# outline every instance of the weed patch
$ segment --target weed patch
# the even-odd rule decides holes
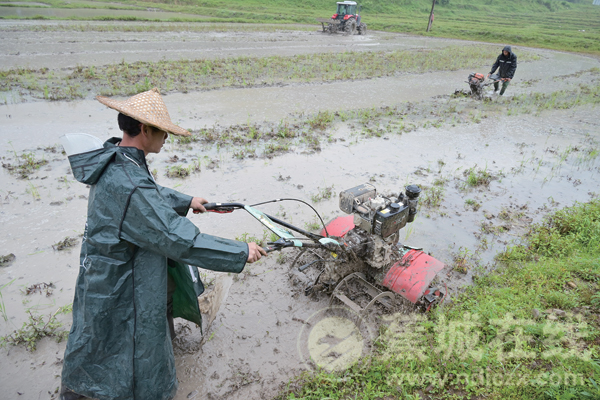
[[[52,246],[54,250],[59,251],[60,251],[74,247],[78,242],[78,238],[72,237],[67,237],[60,241],[58,242],[53,245]]]
[[[441,186],[433,186],[429,188],[423,187],[423,192],[420,199],[419,204],[422,206],[430,208],[439,208],[443,200],[445,189]]]
[[[465,200],[465,208],[470,209],[473,211],[478,211],[481,206],[481,204],[475,200],[473,199],[469,199]]]
[[[476,166],[463,171],[463,175],[467,178],[465,182],[466,187],[476,187],[481,186],[488,187],[493,177],[487,170],[487,168],[483,169],[477,169]]]
[[[68,332],[62,329],[62,323],[56,319],[57,315],[70,311],[63,307],[51,314],[46,318],[41,315],[35,315],[29,310],[29,320],[23,324],[21,328],[6,336],[0,338],[0,346],[4,347],[8,345],[24,345],[28,351],[35,351],[38,341],[45,337],[50,337],[59,342],[67,338]]]
[[[44,159],[36,159],[35,155],[29,152],[18,155],[13,151],[15,158],[18,161],[14,164],[8,163],[2,163],[2,167],[8,170],[12,174],[18,175],[21,179],[26,179],[34,172],[40,168],[48,163],[48,161]]]
[[[53,291],[56,287],[53,282],[47,283],[43,282],[41,283],[33,284],[26,288],[25,292],[24,290],[25,295],[29,295],[37,293],[45,295],[46,297],[50,297],[52,295]]]
[[[311,195],[311,199],[313,203],[315,203],[321,201],[325,199],[330,199],[333,195],[334,185],[333,185],[322,188],[318,187],[318,192],[315,194]]]
[[[0,256],[0,267],[6,267],[13,263],[16,258],[16,256],[12,253],[10,253],[10,254],[2,256]]]

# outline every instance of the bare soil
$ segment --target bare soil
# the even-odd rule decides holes
[[[262,156],[238,159],[239,146],[216,146],[197,142],[184,146],[169,142],[160,154],[148,157],[160,184],[213,201],[235,201],[249,204],[277,198],[292,197],[308,201],[324,188],[334,186],[334,193],[368,181],[385,193],[397,193],[408,184],[420,184],[426,193],[441,180],[445,182],[440,207],[422,207],[414,223],[401,230],[401,243],[420,247],[448,265],[440,275],[448,285],[450,302],[473,275],[492,268],[493,255],[518,239],[530,223],[540,221],[548,212],[599,196],[599,158],[592,153],[600,148],[598,109],[590,105],[573,109],[516,115],[493,114],[471,122],[415,129],[409,132],[366,138],[357,133],[354,121],[338,121],[324,133],[319,150],[302,145],[270,158]],[[104,139],[119,135],[115,112],[92,100],[68,102],[34,102],[0,105],[0,161],[13,166],[23,163],[25,153],[46,161],[24,176],[0,167],[0,257],[15,255],[0,265],[1,301],[8,321],[0,321],[0,337],[10,333],[27,321],[27,310],[47,316],[71,301],[78,269],[78,247],[56,246],[83,233],[89,189],[74,180],[57,140],[64,133],[86,132]],[[175,348],[180,388],[176,399],[259,399],[271,397],[296,374],[311,367],[299,353],[299,333],[311,316],[328,305],[325,301],[299,295],[287,276],[294,252],[286,251],[272,255],[235,276],[207,273],[203,278],[219,291],[212,295],[224,299],[203,339],[197,327],[178,321]],[[364,37],[320,34],[315,32],[147,33],[126,34],[38,32],[14,35],[3,29],[16,22],[1,21],[0,68],[20,66],[57,68],[127,61],[249,55],[293,54],[364,49],[431,48],[465,42],[373,32]],[[458,89],[465,89],[468,70],[399,76],[361,81],[245,89],[231,89],[164,96],[174,123],[196,130],[217,125],[277,123],[291,114],[310,114],[324,109],[336,112],[420,102],[431,105],[432,112]],[[7,398],[44,399],[57,397],[64,344],[44,338],[32,354],[19,346],[2,349],[0,383]],[[568,89],[591,78],[577,73],[600,67],[596,58],[529,48],[542,56],[539,61],[520,64],[507,95]],[[241,210],[229,215],[192,215],[188,217],[205,232],[225,237],[263,236],[263,227]],[[283,202],[259,207],[263,210],[301,227],[315,220],[310,208]],[[175,162],[186,165],[199,158],[202,168],[184,179],[167,178],[166,171]],[[313,204],[326,221],[340,214],[336,195]],[[470,168],[483,169],[493,177],[487,185],[468,187],[464,171]],[[28,288],[53,284],[52,291],[33,291],[27,296]],[[462,106],[474,109],[481,103],[465,98]],[[71,315],[59,316],[68,330]],[[487,72],[493,60],[477,72]]]

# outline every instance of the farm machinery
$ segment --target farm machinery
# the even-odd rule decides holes
[[[484,91],[486,87],[500,80],[499,75],[495,74],[490,76],[488,80],[484,74],[472,72],[469,75],[466,83],[468,83],[470,87],[471,92],[471,96],[481,100],[484,96]]]
[[[330,19],[317,19],[322,25],[323,32],[327,32],[331,33],[342,32],[347,35],[352,35],[356,32],[360,35],[366,35],[367,29],[367,25],[361,21],[360,11],[360,7],[355,1],[344,1],[342,2],[337,2],[337,9]]]
[[[271,202],[297,199],[280,199],[248,206],[237,203],[210,203],[204,205],[208,211],[227,212],[243,208],[279,237],[277,241],[268,243],[264,250],[268,252],[294,246],[300,250],[292,262],[288,273],[292,285],[305,295],[314,297],[329,296],[331,304],[337,300],[360,315],[364,315],[374,307],[393,310],[399,299],[397,295],[425,311],[444,300],[448,288],[431,285],[436,276],[446,265],[417,248],[401,245],[399,231],[414,220],[417,213],[418,201],[421,190],[417,185],[410,185],[394,199],[380,195],[372,184],[363,184],[339,193],[339,208],[348,215],[337,217],[327,224],[319,217],[324,226],[320,234],[309,232],[257,210],[255,206]],[[291,232],[301,233],[302,238]]]

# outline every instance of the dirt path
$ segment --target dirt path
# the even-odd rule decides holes
[[[351,121],[337,123],[330,131],[332,142],[323,144],[320,152],[307,152],[302,146],[282,156],[239,160],[234,157],[235,148],[217,148],[196,144],[186,150],[169,143],[164,152],[151,158],[161,184],[213,200],[252,203],[275,198],[292,197],[308,200],[323,188],[333,185],[335,193],[370,180],[383,192],[396,192],[410,182],[430,188],[437,179],[447,179],[440,209],[422,209],[413,225],[403,231],[403,243],[420,246],[451,266],[456,255],[465,249],[477,255],[466,275],[447,269],[443,275],[450,283],[450,298],[477,268],[484,271],[494,254],[516,239],[530,221],[538,221],[549,211],[597,196],[600,182],[599,163],[595,157],[586,157],[587,149],[599,149],[598,109],[583,107],[573,110],[545,112],[540,115],[493,116],[476,123],[421,129],[402,134],[369,139],[359,137]],[[71,302],[78,265],[78,245],[71,250],[57,251],[52,246],[67,237],[79,237],[85,222],[87,188],[73,180],[64,156],[55,152],[59,137],[66,132],[88,132],[103,139],[116,134],[115,113],[95,101],[11,104],[0,106],[0,158],[3,163],[15,163],[15,156],[30,152],[49,162],[24,180],[0,168],[0,256],[15,253],[16,261],[0,270],[0,287],[8,321],[0,321],[0,335],[4,336],[27,321],[26,310],[46,315]],[[299,332],[311,315],[325,306],[301,296],[294,297],[285,273],[290,264],[274,255],[246,269],[242,275],[232,278],[227,297],[201,349],[198,330],[179,323],[180,337],[176,346],[178,376],[181,384],[176,399],[266,399],[293,375],[307,367],[298,353]],[[187,128],[280,120],[292,113],[329,109],[339,111],[428,100],[433,104],[446,102],[445,96],[464,86],[467,70],[343,83],[228,90],[168,95],[165,100],[176,123]],[[434,47],[457,42],[377,33],[361,38],[300,32],[290,35],[258,33],[202,35],[203,44],[186,56],[293,54],[311,51],[342,51],[352,44],[371,43],[371,48]],[[19,52],[25,56],[0,57],[4,69],[18,62],[58,68],[79,63],[113,62],[126,54],[129,61],[152,59],[156,54],[180,57],[183,52],[160,52],[166,47],[183,46],[184,33],[177,39],[156,33],[136,34],[134,39],[151,45],[147,47],[108,41],[109,35],[101,35],[103,43],[94,43],[91,35],[81,35],[80,50],[60,58],[50,44],[45,55],[36,41],[59,40],[42,32],[13,39],[11,50],[0,46],[0,53]],[[50,399],[59,379],[64,344],[43,340],[34,354],[17,347],[9,347],[0,359],[2,388],[9,398]],[[539,50],[542,60],[520,65],[509,94],[557,90],[577,83],[578,78],[552,79],[600,66],[596,59]],[[229,215],[190,216],[202,231],[232,238],[246,233],[262,237],[263,229],[250,216],[240,212]],[[183,180],[172,180],[163,175],[169,158],[176,154],[181,158],[201,157],[203,171]],[[285,219],[302,227],[315,218],[308,209],[284,203],[260,208],[271,214],[285,213]],[[464,190],[464,169],[484,168],[495,177],[489,186]],[[336,196],[314,204],[326,220],[339,214]],[[53,282],[56,287],[51,295],[23,293],[30,285]],[[482,204],[476,212],[465,205],[466,199]],[[60,317],[68,326],[70,315]]]

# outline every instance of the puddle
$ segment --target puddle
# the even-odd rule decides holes
[[[401,243],[422,248],[450,266],[439,275],[448,285],[450,302],[461,286],[469,283],[474,272],[487,270],[495,254],[519,238],[530,222],[538,222],[549,212],[599,195],[600,160],[586,157],[586,150],[599,147],[597,110],[588,106],[572,110],[559,110],[535,115],[493,116],[476,123],[425,129],[367,139],[358,136],[350,121],[337,123],[329,131],[334,141],[321,143],[321,152],[307,152],[302,146],[275,158],[236,159],[235,148],[195,145],[185,150],[168,143],[161,154],[150,156],[150,168],[158,171],[158,183],[217,202],[235,201],[250,204],[286,196],[308,201],[323,188],[333,186],[334,193],[369,181],[382,193],[397,193],[410,183],[423,186],[425,195],[438,179],[446,180],[440,208],[422,207],[414,222],[401,231]],[[88,132],[105,139],[116,134],[116,113],[94,101],[44,103],[0,104],[0,161],[15,163],[15,154],[29,153],[48,162],[22,180],[0,167],[0,256],[14,254],[14,260],[0,269],[0,284],[8,322],[0,321],[0,335],[4,336],[24,324],[27,309],[46,315],[71,302],[78,269],[79,245],[59,251],[52,247],[66,238],[79,238],[85,223],[88,189],[73,180],[65,157],[55,150],[59,135],[69,132]],[[202,277],[222,302],[201,347],[200,329],[178,321],[175,349],[180,389],[175,399],[268,399],[295,374],[308,368],[298,350],[298,338],[307,321],[328,304],[295,293],[286,275],[294,253],[288,250],[247,267],[241,275],[227,276],[209,272]],[[464,71],[408,76],[344,84],[312,85],[168,95],[165,100],[176,123],[196,129],[218,123],[226,125],[267,120],[275,123],[291,113],[328,109],[338,110],[396,104],[423,99],[440,103],[467,77]],[[6,396],[49,399],[58,384],[64,345],[44,339],[33,354],[19,348],[8,348],[0,361]],[[246,234],[263,237],[263,227],[242,210],[229,214],[189,215],[190,219],[203,231],[232,239]],[[258,207],[304,229],[315,218],[310,208],[283,201]],[[552,76],[565,75],[599,65],[593,58],[541,51],[557,63]],[[201,157],[202,171],[182,180],[166,178],[165,171],[174,155],[188,160]],[[465,188],[465,169],[484,169],[493,177],[488,186]],[[313,204],[326,221],[340,214],[336,195]],[[538,77],[539,63],[519,65],[518,78]],[[470,251],[465,273],[451,270],[462,248]],[[22,292],[40,283],[54,285],[50,296],[35,292],[27,296]],[[567,78],[538,83],[536,87],[570,85]],[[514,94],[534,90],[517,82],[508,89]],[[337,101],[345,91],[363,93],[349,101]],[[70,315],[60,319],[69,326]],[[427,44],[427,39],[419,38],[414,41]]]

